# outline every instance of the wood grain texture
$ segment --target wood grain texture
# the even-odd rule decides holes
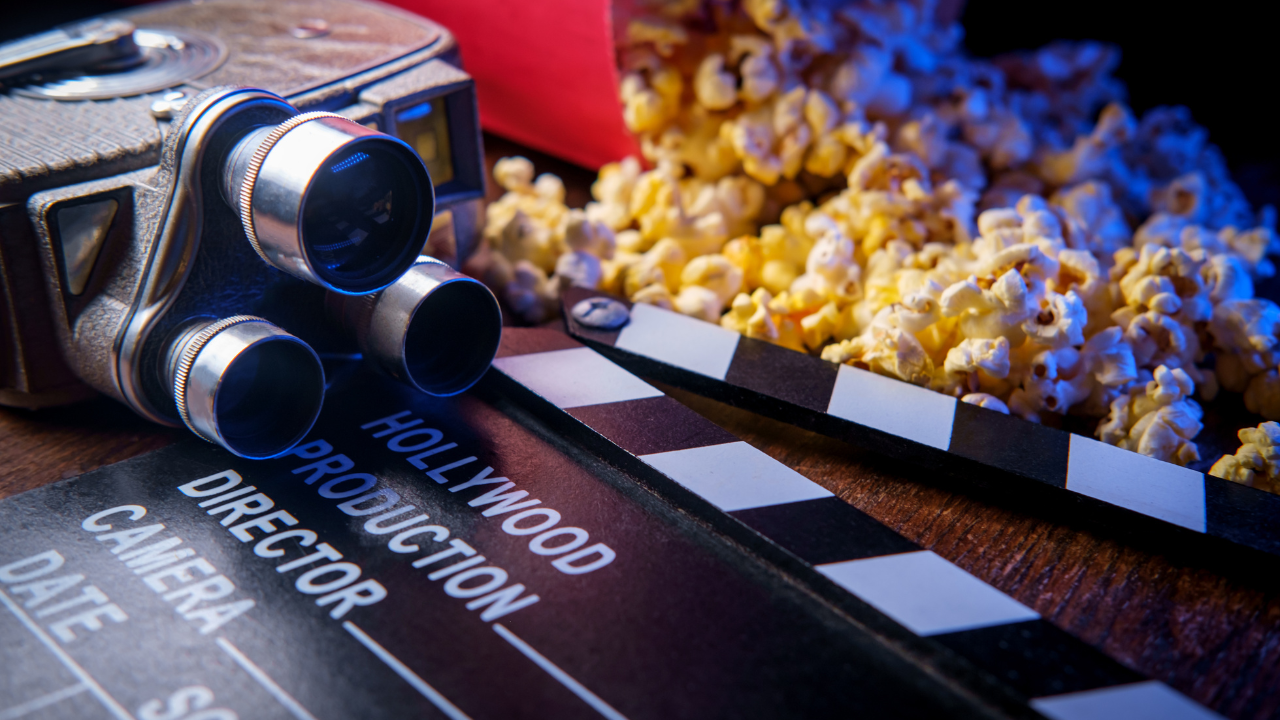
[[[183,435],[185,430],[165,428],[148,422],[113,400],[102,397],[71,406],[34,411],[0,408],[0,499],[164,447]]]
[[[1078,515],[1051,507],[1026,508],[1018,503],[901,466],[885,458],[806,431],[664,386],[670,395],[889,526],[1040,612],[1048,619],[1134,669],[1165,682],[1230,718],[1280,718],[1280,564],[1193,554],[1121,529],[1080,524]],[[159,448],[185,436],[185,430],[164,428],[149,423],[112,400],[100,398],[72,407],[32,412],[0,408],[0,499]],[[565,180],[569,206],[584,206],[595,174],[486,135],[487,167],[506,154],[526,154],[541,172],[555,172]],[[490,178],[489,199],[500,193]]]

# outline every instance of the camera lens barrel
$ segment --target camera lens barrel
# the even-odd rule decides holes
[[[362,295],[386,288],[413,264],[426,241],[434,213],[434,193],[429,175],[419,156],[404,142],[331,113],[314,112],[297,115],[276,126],[260,127],[246,134],[228,154],[222,168],[223,197],[237,211],[250,242],[262,259],[280,270],[342,294]]]
[[[253,316],[241,315],[214,321],[196,321],[171,342],[167,365],[174,399],[183,422],[201,438],[219,445],[242,458],[259,459],[273,458],[293,448],[310,430],[320,412],[325,389],[324,372],[319,358],[310,346],[267,321]]]
[[[382,371],[430,395],[449,396],[464,392],[481,378],[496,355],[502,332],[502,316],[497,300],[485,285],[454,270],[440,261],[423,256],[405,275],[380,293],[357,298],[330,293],[326,300],[328,314],[349,334],[353,334],[362,353]]]

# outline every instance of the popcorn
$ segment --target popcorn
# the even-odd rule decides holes
[[[739,97],[748,104],[756,104],[764,102],[779,88],[781,80],[779,70],[775,63],[773,48],[765,39],[755,35],[734,35],[730,41],[729,59],[731,64],[737,64],[739,68],[740,82]]]
[[[1280,331],[1280,308],[1272,300],[1253,299],[1225,300],[1215,307],[1208,328],[1217,346],[1227,352],[1242,353],[1266,353],[1271,351],[1279,341],[1277,335]]]
[[[806,260],[804,274],[793,281],[789,288],[794,292],[810,289],[831,301],[841,301],[846,304],[856,299],[859,293],[860,269],[854,262],[854,242],[833,226],[815,243]],[[813,214],[825,218],[821,214]]]
[[[537,266],[527,260],[519,260],[514,266],[511,278],[506,284],[504,294],[511,309],[524,321],[537,324],[554,315],[558,297],[554,284],[549,282],[547,275]]]
[[[887,322],[873,322],[872,326],[865,332],[857,337],[828,346],[822,350],[821,356],[825,360],[852,364],[877,373],[923,386],[929,384],[934,368],[932,360],[915,337],[901,328],[895,327]]]
[[[628,25],[627,30],[628,41],[636,44],[648,43],[654,46],[660,56],[667,57],[671,56],[675,50],[676,46],[685,44],[689,40],[687,32],[683,27],[676,23],[656,18],[642,18],[631,21]]]
[[[646,286],[632,294],[630,298],[633,303],[643,303],[653,305],[668,310],[675,310],[675,298],[667,286],[660,283]]]
[[[770,260],[765,262],[761,272],[761,284],[772,292],[782,293],[792,286],[799,276],[799,268],[795,265],[784,260]]]
[[[1196,458],[1200,411],[1191,393],[1243,392],[1246,408],[1280,418],[1280,307],[1254,297],[1254,280],[1274,275],[1275,211],[1252,212],[1219,154],[1185,109],[1159,108],[1137,119],[1122,102],[1126,91],[1111,75],[1120,58],[1114,48],[1091,42],[1066,42],[990,61],[971,60],[960,51],[960,27],[938,22],[930,3],[802,3],[795,0],[744,0],[740,4],[682,0],[639,6],[619,45],[620,99],[624,122],[637,135],[643,155],[603,166],[584,210],[565,208],[563,184],[519,157],[499,160],[493,176],[506,193],[487,209],[484,247],[469,265],[527,322],[548,316],[562,287],[581,284],[674,310],[762,340],[921,385],[984,407],[1038,421],[1056,413],[1102,419],[1095,432],[1107,442],[1181,465]],[[1273,472],[1244,449],[1219,461],[1234,478]]]
[[[1119,281],[1119,286],[1126,303],[1135,308],[1147,308],[1166,315],[1173,315],[1183,308],[1183,303],[1187,303],[1186,318],[1191,321],[1207,320],[1211,309],[1205,298],[1204,287],[1200,274],[1201,263],[1197,262],[1181,249],[1168,249],[1149,244],[1143,246],[1137,260]]]
[[[644,254],[641,259],[627,270],[624,287],[626,295],[634,301],[634,295],[642,289],[654,285],[662,285],[672,292],[678,291],[682,272],[687,260],[687,256],[682,246],[676,241],[668,238],[660,241]]]
[[[1280,375],[1274,367],[1262,373],[1253,375],[1244,391],[1244,398],[1245,406],[1249,411],[1260,415],[1268,420],[1280,420]]]
[[[1084,328],[1087,321],[1087,315],[1083,302],[1073,290],[1064,295],[1050,291],[1040,302],[1040,310],[1023,322],[1022,329],[1033,343],[1053,348],[1061,347],[1067,345],[1078,346],[1084,343]]]
[[[723,255],[715,254],[696,257],[689,261],[680,273],[681,290],[693,286],[702,287],[711,291],[716,299],[718,308],[723,308],[732,298],[738,294],[743,284],[743,272]],[[717,322],[718,314],[709,322]]]
[[[685,212],[692,217],[704,217],[718,214],[723,219],[727,234],[735,236],[754,232],[765,201],[765,190],[760,184],[744,177],[724,177],[715,183],[702,184],[696,193],[688,193],[694,198]]]
[[[718,53],[707,55],[699,66],[694,78],[694,89],[697,100],[706,108],[712,110],[725,110],[737,103],[737,81],[732,74],[725,72],[725,57]]]
[[[1064,217],[1064,236],[1069,247],[1081,250],[1087,250],[1105,257],[1130,243],[1132,235],[1121,209],[1113,200],[1110,185],[1096,181],[1087,181],[1056,192],[1050,201],[1061,210]]]
[[[1209,257],[1201,270],[1201,275],[1209,294],[1210,300],[1216,307],[1229,300],[1247,300],[1253,297],[1254,287],[1246,265],[1238,258],[1223,254],[1216,254]]]
[[[1119,152],[1121,144],[1132,137],[1136,131],[1136,122],[1126,107],[1117,103],[1110,103],[1102,112],[1092,134],[1078,136],[1071,148],[1059,151],[1046,150],[1036,164],[1036,169],[1041,178],[1052,185],[1063,186],[1102,176],[1107,173]]]
[[[609,259],[613,257],[616,245],[614,233],[605,222],[590,219],[586,212],[579,210],[570,210],[565,217],[562,232],[563,241],[568,251],[590,254],[600,259]]]
[[[1010,411],[1007,405],[997,397],[986,393],[969,393],[961,397],[961,401],[1008,415]]]
[[[1173,318],[1158,311],[1153,310],[1138,315],[1127,322],[1124,337],[1127,343],[1132,347],[1135,360],[1140,367],[1168,364],[1172,367],[1191,367],[1199,352],[1197,336],[1189,332]]]
[[[555,271],[555,277],[561,285],[568,285],[592,289],[599,287],[603,276],[600,260],[590,253],[578,251],[572,251],[561,255],[556,262]]]
[[[1242,484],[1274,492],[1280,491],[1280,437],[1280,423],[1269,421],[1252,428],[1244,428],[1237,433],[1242,445],[1234,455],[1223,455],[1210,469],[1209,474]]]
[[[503,256],[513,261],[527,261],[540,268],[554,267],[558,249],[555,244],[552,230],[542,223],[527,215],[521,210],[516,210],[508,222],[501,226],[498,236],[498,248]]]
[[[499,159],[494,167],[493,174],[495,181],[508,192],[517,192],[531,188],[534,175],[534,165],[526,158],[517,156]]]
[[[720,319],[721,326],[733,330],[749,337],[775,342],[779,341],[781,335],[768,306],[773,298],[769,292],[762,287],[750,295],[741,292],[734,298],[730,311]]]
[[[944,368],[947,378],[968,389],[970,395],[983,385],[990,386],[990,379],[1005,379],[1010,373],[1009,341],[1003,337],[995,339],[965,339],[947,353]],[[1005,413],[1008,414],[1008,408],[1001,403]]]
[[[1072,406],[1088,398],[1094,388],[1090,377],[1084,371],[1080,352],[1070,346],[1061,348],[1041,350],[1032,357],[1022,378],[1021,386],[1010,393],[1008,405],[1012,413],[1034,421],[1039,421],[1043,412],[1063,414]]]
[[[812,350],[820,350],[844,325],[841,313],[837,305],[833,301],[824,305],[817,311],[803,317],[800,321],[800,328],[804,346]]]
[[[608,164],[601,168],[597,179],[591,186],[592,195],[596,202],[588,205],[587,212],[593,219],[604,223],[614,230],[625,230],[630,226],[633,217],[630,205],[633,190],[639,177],[641,170],[639,161],[633,157],[628,157],[622,161]],[[495,177],[498,172],[495,165]]]
[[[989,289],[984,289],[979,283],[977,278],[972,276],[947,288],[940,300],[942,316],[947,317],[958,317],[961,331],[966,337],[979,338],[1007,337],[1011,345],[1020,345],[1026,336],[1021,324],[1030,316],[1031,308],[1026,285],[1017,270],[1010,269],[989,285]]]
[[[652,72],[647,79],[642,73],[630,73],[624,76],[620,88],[620,97],[623,103],[623,119],[629,130],[638,133],[657,130],[676,117],[683,83],[679,73],[673,68],[663,66]]]
[[[722,250],[723,256],[742,272],[744,289],[749,290],[754,290],[762,285],[762,277],[763,254],[758,238],[750,236],[741,236],[727,243]]]
[[[1136,380],[1138,376],[1137,366],[1132,347],[1124,341],[1122,329],[1118,327],[1111,327],[1097,333],[1086,342],[1082,350],[1082,358],[1088,371],[1100,385],[1112,388],[1120,388]]]
[[[1112,403],[1110,415],[1098,426],[1097,437],[1104,442],[1183,466],[1200,458],[1192,438],[1201,430],[1202,411],[1196,403],[1188,398],[1194,389],[1194,383],[1184,370],[1159,366],[1153,378],[1145,387],[1132,390]]]
[[[675,310],[683,314],[692,316],[711,323],[718,322],[725,303],[714,290],[697,285],[688,285],[681,288],[679,292],[672,301]]]

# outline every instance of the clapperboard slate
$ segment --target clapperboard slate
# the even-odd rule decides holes
[[[195,440],[0,501],[0,718],[491,718],[621,718],[839,716],[895,717],[1002,716],[1009,711],[922,667],[883,638],[756,561],[745,551],[617,470],[576,447],[494,391],[436,400],[361,371],[332,387],[320,423],[294,455],[252,463]]]

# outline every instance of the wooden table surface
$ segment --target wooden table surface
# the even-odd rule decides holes
[[[1132,668],[1168,684],[1229,718],[1280,718],[1280,563],[1201,554],[1117,529],[1101,528],[1071,515],[1038,509],[1034,514],[1011,502],[897,464],[891,459],[665,386],[672,396],[906,536],[1031,607],[1051,621]],[[74,406],[34,412],[0,408],[0,499],[162,447],[185,435],[185,431],[153,426],[114,401],[100,398]],[[486,136],[488,165],[503,155],[521,153],[533,159],[538,170],[555,172],[565,179],[570,206],[581,207],[588,199],[593,173],[534,153],[501,139]]]

